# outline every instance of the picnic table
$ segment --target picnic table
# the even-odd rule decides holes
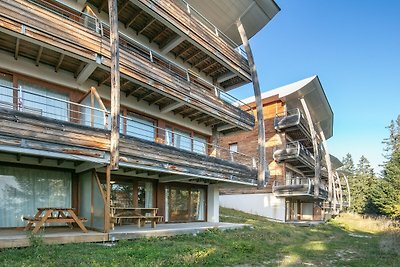
[[[33,234],[36,234],[45,223],[67,223],[72,229],[75,222],[80,228],[83,232],[87,233],[88,231],[83,223],[88,220],[84,218],[78,218],[73,209],[74,208],[43,207],[45,208],[37,208],[38,211],[34,217],[28,217],[24,216],[23,219],[29,222],[24,229],[24,231],[31,229],[32,226],[35,225],[34,229],[32,231]]]
[[[114,229],[114,223],[118,223],[118,224],[122,225],[122,221],[125,219],[131,219],[136,222],[138,227],[143,227],[146,221],[151,221],[151,227],[156,229],[156,223],[161,221],[163,217],[156,215],[159,208],[144,208],[124,207],[111,207],[111,214],[112,226]]]

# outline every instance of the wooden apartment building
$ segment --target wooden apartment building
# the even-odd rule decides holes
[[[118,0],[115,12],[119,33],[119,55],[113,54],[109,34],[117,34],[109,27],[108,0],[0,0],[0,228],[24,227],[23,216],[33,215],[38,207],[73,207],[78,215],[87,219],[85,226],[107,232],[110,227],[110,206],[156,208],[163,222],[219,221],[219,188],[256,185],[256,160],[242,153],[230,153],[227,141],[218,144],[220,134],[252,130],[255,124],[254,115],[226,92],[231,89],[252,82],[246,54],[238,48],[241,42],[236,23],[239,18],[250,38],[265,26],[280,9],[273,0],[245,1],[211,0],[206,1],[184,0]],[[117,92],[120,98],[118,119],[112,120],[111,107],[112,67],[117,56],[119,60],[120,85]],[[110,170],[110,136],[119,132],[117,170]]]
[[[318,77],[314,76],[261,94],[265,121],[266,147],[266,159],[268,163],[269,175],[267,186],[263,190],[247,189],[226,189],[221,191],[220,202],[222,206],[236,209],[264,216],[281,221],[316,221],[325,219],[337,211],[339,200],[343,199],[342,190],[339,177],[335,170],[340,166],[340,161],[329,154],[326,142],[333,134],[333,113],[322,87]],[[256,155],[258,142],[257,129],[252,131],[232,133],[222,136],[220,144],[229,148],[233,152],[238,152],[250,155]],[[242,101],[255,109],[254,96]]]

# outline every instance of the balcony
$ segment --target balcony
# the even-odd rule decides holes
[[[226,35],[192,7],[185,0],[165,1],[143,0],[126,1],[118,0],[119,16],[119,20],[127,29],[131,29],[147,38],[149,42],[157,45],[164,54],[170,52],[200,71],[216,80],[224,79],[220,83],[223,88],[227,89],[245,83],[251,82],[251,77],[249,65],[244,52],[239,48],[239,45],[230,40]],[[89,0],[88,2],[102,12],[108,13],[107,2],[100,0]]]
[[[100,109],[92,105],[84,105],[85,101],[77,103],[24,89],[0,86],[0,152],[18,155],[35,155],[40,157],[38,163],[41,164],[45,158],[53,158],[61,162],[70,161],[77,172],[105,166],[109,163],[110,133],[109,129],[110,121],[109,111],[102,104]],[[253,165],[254,159],[246,155],[232,152],[225,148],[209,143],[204,139],[174,132],[167,128],[160,128],[153,124],[145,123],[132,117],[121,116],[121,136],[119,146],[121,171],[132,173],[140,177],[149,177],[157,179],[161,182],[167,182],[181,180],[208,183],[212,181],[236,183],[251,185],[256,184],[256,170]]]
[[[54,67],[55,71],[62,70],[72,73],[76,78],[77,83],[81,84],[89,79],[97,82],[99,86],[110,86],[110,68],[111,64],[108,34],[108,27],[96,18],[74,10],[67,10],[59,3],[56,7],[46,2],[17,0],[10,2],[0,2],[0,19],[2,35],[0,42],[1,49],[12,54],[15,58],[24,57],[35,61],[36,65],[43,64]],[[145,101],[152,105],[158,106],[161,112],[173,112],[204,125],[231,130],[244,129],[251,130],[254,126],[254,116],[239,106],[244,106],[236,99],[224,92],[223,88],[212,84],[193,73],[125,35],[121,34],[120,49],[121,91],[124,97],[134,97],[139,101]]]
[[[294,142],[290,142],[286,144],[285,148],[276,150],[273,154],[274,160],[278,163],[284,162],[289,163],[294,167],[295,167],[301,171],[307,176],[313,176],[314,172],[315,160],[313,155],[298,141]]]
[[[302,199],[309,198],[314,198],[314,183],[313,178],[300,177],[296,177],[291,179],[287,179],[283,182],[278,181],[274,181],[272,188],[274,194],[278,197],[293,197]],[[328,193],[325,187],[320,186],[319,193],[319,199],[327,199]]]
[[[297,109],[290,110],[282,114],[277,114],[274,120],[274,127],[276,131],[281,132],[285,132],[293,140],[298,141],[302,141],[303,145],[312,151],[312,141],[308,123],[300,109],[296,108]]]

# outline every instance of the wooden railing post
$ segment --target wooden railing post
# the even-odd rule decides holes
[[[237,23],[238,30],[241,37],[242,42],[246,52],[250,68],[253,85],[255,99],[257,112],[258,138],[258,155],[259,159],[258,170],[258,188],[261,189],[265,187],[266,183],[265,175],[267,167],[265,156],[265,128],[263,110],[261,95],[260,87],[256,67],[253,56],[251,48],[243,25],[239,19]]]
[[[110,162],[110,166],[112,170],[117,170],[119,166],[119,144],[120,110],[120,82],[119,59],[119,45],[118,22],[118,11],[117,0],[108,0],[108,1],[110,32],[111,61],[111,127]]]

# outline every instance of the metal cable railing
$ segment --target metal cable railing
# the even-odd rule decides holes
[[[208,88],[211,94],[215,95],[219,99],[226,103],[248,112],[252,110],[250,106],[224,91],[223,89],[217,86],[179,65],[153,50],[142,44],[125,34],[120,32],[120,44],[123,48],[140,56],[163,68],[167,72],[179,78],[182,82],[189,83],[193,83]],[[86,28],[92,31],[100,34],[109,40],[109,25],[102,22],[99,19],[77,10],[75,10],[69,7],[61,8],[65,6],[63,3],[56,1],[57,5],[37,0],[26,0],[29,2],[41,7],[50,12],[70,21],[77,23]]]
[[[46,95],[49,91],[45,89],[41,89],[41,93],[36,89],[21,86],[18,88],[0,85],[0,108],[11,109],[26,113],[81,125],[108,130],[110,129],[110,111],[78,103],[72,102],[68,100],[52,96]],[[242,153],[231,151],[229,149],[213,144],[207,142],[206,138],[194,135],[193,136],[167,128],[162,128],[157,126],[152,123],[134,117],[121,115],[120,118],[121,123],[120,128],[121,133],[127,136],[130,136],[156,143],[160,143],[178,148],[187,151],[231,161],[251,167],[256,167],[256,159]]]

